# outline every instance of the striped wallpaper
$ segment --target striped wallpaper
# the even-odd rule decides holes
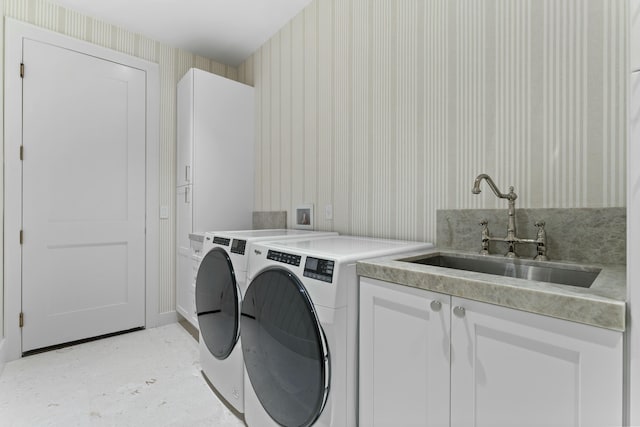
[[[173,48],[101,21],[78,13],[44,0],[4,0],[4,15],[48,29],[157,63],[160,67],[161,90],[160,99],[160,188],[159,203],[170,208],[169,220],[160,220],[159,245],[159,313],[175,311],[175,182],[176,122],[176,86],[178,81],[189,68],[195,67],[237,80],[237,69],[179,49]]]
[[[316,0],[237,69],[160,43],[43,0],[0,0],[5,15],[161,64],[160,203],[170,207],[170,220],[160,222],[160,313],[174,311],[175,209],[175,89],[178,79],[192,66],[257,86],[256,210],[290,210],[305,201],[316,204],[316,228],[355,234],[435,241],[435,211],[440,208],[505,207],[488,190],[474,197],[469,190],[477,173],[490,173],[504,192],[509,184],[516,186],[519,207],[604,207],[625,205],[626,29],[627,1],[619,0]],[[324,220],[325,204],[332,204],[334,220]]]
[[[476,197],[470,191],[476,174],[489,173],[503,192],[513,184],[521,207],[609,207],[626,205],[626,105],[628,1],[624,0],[315,0],[238,69],[239,80],[256,86],[257,104],[256,177],[256,210],[291,210],[300,203],[315,203],[317,228],[352,234],[435,241],[436,209],[507,208],[488,188]],[[333,204],[333,220],[324,220],[324,205]]]

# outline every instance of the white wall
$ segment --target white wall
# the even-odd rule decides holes
[[[442,208],[507,208],[488,191],[477,197],[470,192],[476,174],[488,172],[504,192],[514,184],[520,207],[605,207],[626,205],[626,86],[627,0],[339,0],[315,0],[239,68],[240,80],[255,84],[257,97],[256,210],[290,210],[302,201],[316,204],[318,228],[346,233],[435,241],[435,210]],[[324,221],[324,204],[333,204],[334,221]]]
[[[159,314],[175,311],[175,200],[176,104],[176,83],[189,68],[195,67],[237,80],[237,69],[182,50],[173,48],[90,17],[69,10],[44,0],[0,0],[4,15],[83,40],[87,41],[157,63],[160,67],[161,90],[160,169],[160,204],[168,206],[170,211],[169,220],[160,220],[159,245],[158,250],[160,255],[159,290]],[[0,304],[0,323],[3,317],[2,307]],[[4,70],[3,59],[0,63],[0,70]]]

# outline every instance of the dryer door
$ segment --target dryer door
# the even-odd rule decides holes
[[[221,360],[227,358],[233,349],[239,337],[239,319],[240,297],[232,263],[226,251],[220,248],[214,248],[204,256],[198,271],[196,281],[196,307],[198,322],[202,338],[207,347],[213,356]]]
[[[283,268],[268,268],[256,276],[246,291],[242,306],[241,326],[242,330],[242,348],[247,373],[254,390],[264,409],[275,421],[284,426],[310,426],[321,413],[326,402],[329,388],[329,359],[327,343],[312,302],[303,285],[297,277]]]

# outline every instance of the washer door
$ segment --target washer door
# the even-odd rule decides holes
[[[296,276],[281,268],[269,268],[255,277],[247,290],[242,305],[242,348],[247,373],[256,394],[266,412],[279,424],[289,427],[311,425],[321,413],[327,400],[330,380],[328,346],[312,302],[303,285]]]
[[[239,337],[239,316],[240,296],[232,264],[227,252],[220,248],[214,248],[204,256],[198,271],[196,281],[196,308],[199,327],[203,341],[213,356],[221,360],[227,358],[233,349]]]

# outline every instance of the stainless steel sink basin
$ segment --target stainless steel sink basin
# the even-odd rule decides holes
[[[433,254],[423,258],[405,261],[414,263],[489,274],[538,281],[589,288],[600,273],[600,269],[595,268],[575,269],[568,266],[554,266],[547,262],[543,263],[536,261],[505,258],[459,256],[451,254]]]

